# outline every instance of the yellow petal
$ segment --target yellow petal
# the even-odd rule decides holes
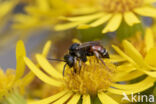
[[[132,94],[133,92],[133,94],[138,93],[144,91],[148,89],[154,85],[154,79],[151,79],[150,82],[142,84],[145,86],[143,86],[138,89],[133,88],[133,89],[128,90],[128,89],[125,90],[119,89],[110,88],[109,87],[108,92],[110,92],[114,94],[124,95],[122,94],[125,93],[128,95]]]
[[[48,41],[45,45],[42,52],[42,55],[46,57],[47,56],[51,46],[51,41]]]
[[[47,60],[44,56],[37,54],[36,57],[37,61],[39,64],[43,69],[43,70],[53,77],[56,78],[63,78],[62,74],[58,72],[57,71]]]
[[[8,92],[6,91],[1,89],[0,92],[0,98],[1,100],[3,96],[4,98],[4,95]]]
[[[156,48],[151,48],[145,57],[145,62],[152,66],[156,67]]]
[[[102,103],[103,104],[107,103],[108,104],[120,104],[118,103],[113,99],[107,95],[103,92],[99,92],[98,95],[99,98]]]
[[[106,14],[94,22],[90,24],[89,25],[93,27],[96,27],[103,24],[109,20],[112,16],[112,14]]]
[[[35,76],[32,72],[30,72],[24,76],[21,80],[22,83],[21,84],[22,87],[24,87],[30,84],[33,80]],[[24,83],[23,84],[23,82],[24,82]]]
[[[83,95],[83,100],[82,104],[91,104],[90,95],[86,94],[88,95]]]
[[[97,8],[83,7],[82,8],[76,9],[72,11],[72,14],[77,15],[82,15],[94,13],[97,11]]]
[[[154,48],[154,39],[152,30],[149,28],[147,28],[146,31],[145,36],[145,40],[146,52],[148,52],[153,46]]]
[[[156,71],[153,72],[144,70],[145,73],[150,76],[154,78],[156,78]]]
[[[156,2],[156,0],[145,0],[143,1],[147,4],[151,3],[149,4],[154,3]]]
[[[136,65],[136,63],[128,56],[116,46],[114,45],[112,45],[113,49],[120,55],[126,59],[133,64]]]
[[[4,72],[1,68],[0,70],[0,76],[3,77],[5,76]]]
[[[101,17],[103,14],[104,13],[97,13],[99,14],[94,14],[90,16],[92,17],[87,16],[75,17],[73,17],[67,19],[74,22],[62,24],[59,24],[55,26],[55,30],[64,30],[73,28],[77,26],[80,26],[77,28],[88,28],[88,25],[84,25],[87,23],[96,19],[97,18]]]
[[[93,20],[100,17],[104,15],[103,13],[98,13],[89,15],[85,16],[81,16],[73,17],[68,17],[67,20],[72,21],[82,21],[89,20]]]
[[[75,94],[69,101],[67,104],[77,104],[81,96],[80,94]]]
[[[18,78],[22,77],[23,73],[24,75],[25,68],[25,64],[23,58],[24,57],[26,56],[26,53],[24,44],[22,40],[20,40],[17,42],[16,49],[16,62],[17,60],[16,67],[16,79],[14,80],[20,79]]]
[[[74,94],[71,92],[69,92],[66,94],[58,100],[52,104],[63,104]]]
[[[133,12],[125,12],[124,14],[124,18],[127,24],[131,26],[135,24],[140,23],[140,21],[137,17]]]
[[[110,54],[110,61],[113,62],[122,62],[126,60],[126,59],[118,55],[112,54]]]
[[[108,23],[104,29],[103,29],[102,33],[113,32],[118,29],[122,21],[122,14],[118,13],[117,15],[116,13]]]
[[[86,29],[91,27],[87,24],[81,24],[79,25],[78,25],[77,29]]]
[[[131,43],[126,40],[124,40],[122,44],[123,44],[125,52],[126,52],[128,56],[132,58],[136,63],[142,67],[146,66],[145,65],[145,63],[142,56]]]
[[[16,1],[3,1],[5,2],[1,2],[0,5],[0,11],[1,11],[0,15],[0,19],[4,17],[7,13],[11,12],[16,3]]]
[[[139,82],[131,84],[117,84],[115,83],[111,85],[113,87],[124,90],[131,90],[136,89],[134,90],[139,89],[140,89],[140,86],[145,86],[150,83],[153,84],[154,83],[154,79],[149,77],[148,77],[143,80]]]
[[[123,63],[125,64],[119,65],[117,68],[117,70],[120,74],[120,72],[124,72],[128,73],[136,70],[136,69],[132,64],[128,63]],[[125,69],[126,69],[126,70],[125,71]]]
[[[140,15],[143,16],[156,17],[156,9],[151,7],[140,7],[142,8],[138,8],[134,9],[135,12]]]
[[[115,76],[114,79],[116,82],[127,81],[129,81],[139,77],[143,75],[144,75],[144,73],[139,71],[135,71],[128,73],[124,73],[123,74],[124,75],[119,75],[122,74],[122,73],[119,72],[119,74],[117,74],[119,76]]]
[[[56,100],[61,97],[65,95],[65,94],[69,91],[65,90],[63,91],[62,91],[54,95],[44,99],[37,101],[33,101],[27,104],[48,104],[55,101]]]
[[[78,21],[74,22],[62,24],[59,24],[54,27],[55,30],[57,31],[70,29],[75,27],[81,24],[87,23],[89,21],[85,22],[87,21],[79,21],[77,22]]]
[[[24,57],[24,60],[26,64],[29,68],[39,79],[48,84],[54,86],[61,86],[62,84],[62,83],[58,81],[51,78],[40,70],[36,65],[34,65],[32,61],[26,57]]]
[[[56,68],[58,72],[62,73],[63,72],[63,68],[65,64],[63,63],[65,62],[61,62],[54,67]]]
[[[45,11],[46,11],[51,8],[48,6],[51,6],[47,3],[49,3],[48,0],[37,0],[37,4],[40,10]]]
[[[81,43],[80,40],[79,40],[76,38],[72,39],[72,42],[75,43]]]

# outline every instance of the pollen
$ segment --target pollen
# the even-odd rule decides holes
[[[106,91],[110,86],[112,82],[112,77],[115,71],[115,67],[110,61],[106,60],[104,61],[106,65],[103,65],[102,62],[98,61],[97,60],[97,59],[92,57],[87,63],[83,63],[81,69],[82,70],[77,69],[76,74],[74,71],[73,73],[73,68],[67,68],[66,71],[64,79],[67,87],[68,89],[73,91],[74,92],[82,94],[86,94],[95,95],[100,91]],[[76,67],[78,68],[80,67]]]
[[[143,2],[143,0],[101,0],[100,4],[102,5],[102,10],[104,10],[106,12],[110,12],[110,13],[114,12],[118,12],[123,13],[127,11],[131,11],[135,8],[142,6]]]

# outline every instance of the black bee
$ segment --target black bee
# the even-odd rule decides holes
[[[78,60],[79,62],[79,66],[81,70],[81,62],[86,62],[87,60],[87,56],[93,56],[95,55],[98,60],[99,60],[106,66],[103,60],[101,59],[104,58],[109,58],[109,55],[106,49],[104,48],[103,47],[100,43],[101,42],[93,41],[89,41],[91,42],[80,43],[82,44],[74,43],[72,44],[69,49],[69,53],[64,56],[64,62],[66,62],[65,66],[64,64],[63,73],[64,76],[64,73],[66,65],[70,66],[68,67],[72,67],[74,68],[76,63],[77,63]],[[76,72],[76,70],[73,71]]]

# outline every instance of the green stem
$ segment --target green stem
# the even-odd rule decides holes
[[[102,104],[98,97],[96,96],[92,96],[91,99],[91,104]]]
[[[2,103],[3,104],[26,104],[26,102],[22,96],[16,91],[11,92],[8,96],[5,96],[5,98]]]

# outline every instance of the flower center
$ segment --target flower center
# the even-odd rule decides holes
[[[93,58],[93,57],[86,63],[82,64],[81,70],[80,70],[75,73],[72,71],[70,71],[74,69],[72,68],[67,68],[66,71],[64,80],[65,80],[68,89],[69,89],[75,92],[77,92],[81,94],[88,94],[93,95],[97,94],[98,91],[105,91],[109,88],[111,83],[112,83],[112,76],[114,72],[115,67],[109,60],[105,60],[105,62],[106,66],[101,63],[102,62],[97,62],[96,58]]]
[[[133,10],[135,8],[139,7],[143,4],[143,0],[101,0],[100,3],[100,5],[101,3],[103,8],[101,9],[104,10],[106,12],[122,12],[123,13],[124,12]]]

